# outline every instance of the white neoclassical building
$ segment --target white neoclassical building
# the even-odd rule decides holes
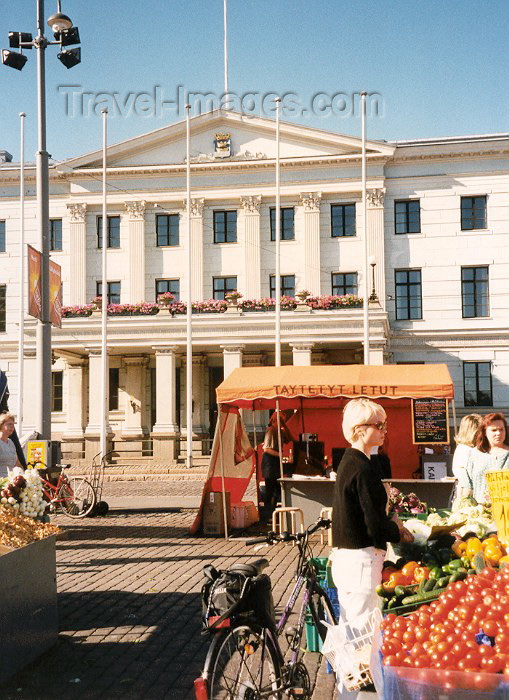
[[[370,363],[447,363],[454,381],[458,414],[509,408],[509,134],[398,142],[368,141],[367,220],[364,226],[361,190],[360,139],[292,124],[281,124],[281,257],[282,293],[290,297],[305,289],[313,296],[363,293],[363,237],[366,230],[371,266],[369,285],[377,297],[370,307]],[[113,304],[152,302],[166,290],[185,301],[187,295],[186,265],[188,244],[192,251],[192,295],[194,300],[223,299],[226,292],[237,289],[246,301],[275,296],[275,122],[218,110],[191,119],[192,199],[189,242],[187,238],[186,204],[185,123],[177,123],[108,147],[108,299]],[[155,315],[114,315],[109,317],[110,431],[116,452],[161,461],[175,459],[185,433],[185,316],[162,309]],[[51,257],[62,267],[63,305],[86,305],[101,292],[101,153],[97,151],[50,167]],[[234,367],[274,364],[274,312],[230,309],[225,313],[193,313],[193,438],[198,442],[209,438],[215,410],[214,388]],[[96,409],[100,383],[100,315],[65,318],[61,329],[53,329],[53,438],[62,440],[64,456],[77,458],[97,452],[99,417]],[[282,356],[284,364],[342,364],[363,361],[362,307],[316,308],[301,304],[282,313]],[[0,367],[8,373],[13,408],[16,404],[19,297],[19,165],[0,151]],[[35,320],[26,317],[24,423],[26,431],[36,422],[31,398],[35,380]],[[26,239],[36,248],[35,168],[27,167]]]

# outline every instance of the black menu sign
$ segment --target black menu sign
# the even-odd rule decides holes
[[[447,403],[447,399],[430,398],[412,399],[412,417],[413,439],[414,444],[449,444],[449,433]]]

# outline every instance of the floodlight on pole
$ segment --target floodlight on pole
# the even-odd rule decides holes
[[[40,285],[41,289],[41,315],[36,328],[36,429],[42,440],[51,440],[51,366],[52,362],[51,341],[51,327],[49,301],[49,267],[50,251],[49,228],[49,155],[46,149],[46,102],[45,51],[47,46],[56,42],[49,42],[44,34],[44,0],[36,0],[37,33],[33,41],[30,34],[10,32],[9,41],[19,42],[19,49],[37,48],[37,93],[38,115],[38,145],[36,155],[36,179],[37,227],[41,257]],[[54,33],[71,29],[73,25],[71,19],[66,15],[62,14],[59,1],[57,1],[57,12],[49,18],[48,23]],[[27,59],[26,55],[2,49],[2,60],[3,64],[21,71]],[[78,63],[75,56],[71,61],[63,62],[68,68]]]
[[[77,65],[81,62],[81,48],[79,47],[71,49],[67,50],[64,50],[58,53],[57,57],[66,68],[69,69]]]

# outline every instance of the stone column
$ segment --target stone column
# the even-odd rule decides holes
[[[206,410],[207,398],[204,394],[205,382],[204,369],[206,365],[206,356],[198,354],[194,354],[192,361],[192,394],[193,410],[192,414],[193,428],[193,436],[204,435],[208,434],[206,427]],[[187,405],[186,368],[186,358],[182,359],[182,397],[181,412],[182,432],[187,433]]]
[[[244,292],[246,298],[252,298],[256,299],[261,298],[261,278],[260,255],[260,212],[261,196],[249,196],[240,198],[244,213],[244,273],[245,285]]]
[[[228,377],[234,369],[242,367],[243,361],[243,351],[246,345],[222,345],[220,346],[223,351],[224,375],[224,380]]]
[[[242,409],[243,420],[251,442],[255,444],[263,439],[268,420],[268,411],[252,411],[248,409]],[[261,367],[266,365],[267,357],[264,352],[243,353],[242,358],[242,367]],[[255,430],[258,436],[258,439],[253,436],[253,413],[254,419]]]
[[[181,399],[176,396],[176,363],[178,346],[166,346],[162,347],[154,347],[156,362],[156,421],[152,429],[153,457],[155,462],[170,464],[175,462],[178,451],[179,428],[177,424],[177,408],[176,401]]]
[[[367,191],[367,220],[368,242],[368,257],[373,256],[376,261],[375,274],[375,291],[381,306],[385,311],[386,303],[385,280],[384,230],[384,205],[385,189],[377,189]],[[369,265],[369,281],[368,286],[371,294],[372,284],[372,269]],[[376,362],[373,364],[380,364]]]
[[[70,241],[69,258],[70,262],[69,293],[66,295],[69,305],[84,305],[88,302],[86,292],[86,282],[87,278],[86,261],[86,243],[87,239],[86,230],[86,217],[87,203],[74,203],[66,205],[70,215]]]
[[[100,402],[102,375],[102,365],[101,352],[100,348],[94,348],[89,350],[88,366],[88,424],[85,430],[85,460],[90,463],[94,456],[99,452],[101,424],[102,417],[101,413]],[[107,413],[106,435],[107,433],[107,450],[111,449],[110,445],[110,441],[113,435],[109,422]]]
[[[66,359],[66,370],[65,374],[67,382],[67,419],[64,437],[66,441],[73,439],[83,439],[84,431],[84,367],[86,363],[84,358]]]
[[[129,287],[128,302],[133,304],[145,300],[145,223],[144,214],[146,205],[146,201],[128,201],[124,203],[125,208],[129,215],[128,230],[129,282]]]
[[[204,296],[203,263],[203,214],[205,199],[191,199],[190,225],[192,269],[191,286],[192,284],[192,301],[198,301],[203,300]],[[182,299],[187,300],[187,291]]]
[[[127,402],[125,408],[125,419],[122,431],[122,438],[137,438],[141,439],[143,436],[145,397],[145,391],[146,383],[145,370],[147,363],[147,358],[143,356],[128,356],[123,358],[123,364],[126,369],[126,389]]]
[[[293,366],[310,366],[312,363],[312,351],[314,343],[301,342],[289,343],[292,348],[293,358]]]
[[[300,197],[301,204],[304,208],[304,288],[309,291],[312,295],[319,295],[321,291],[320,278],[320,214],[321,192],[311,192],[309,193],[302,193]]]

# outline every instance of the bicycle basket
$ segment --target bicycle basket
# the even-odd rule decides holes
[[[373,636],[380,625],[382,618],[380,610],[375,608],[368,616],[365,623],[358,629],[351,628],[342,621],[337,625],[332,626],[328,625],[327,635],[322,650],[337,676],[340,690],[342,685],[349,691],[356,691],[373,682],[373,678],[370,668]]]
[[[246,619],[253,619],[266,626],[273,626],[275,614],[270,578],[265,574],[261,574],[255,577],[249,577],[237,572],[224,571],[213,581],[207,581],[202,588],[202,616],[204,628],[208,629],[221,616],[228,617],[230,613],[234,618]]]

